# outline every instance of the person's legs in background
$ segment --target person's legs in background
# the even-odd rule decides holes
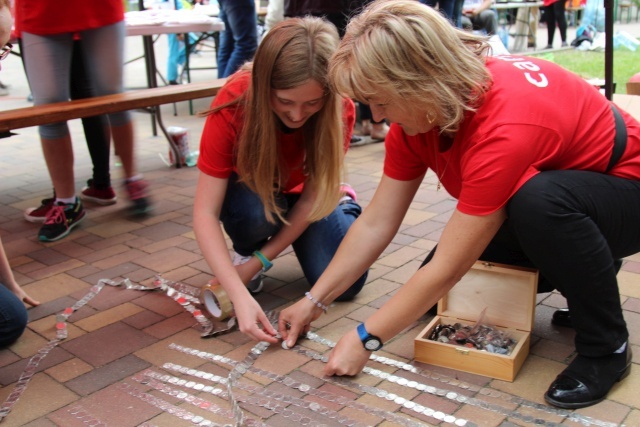
[[[565,13],[565,1],[560,0],[550,5],[554,10],[554,15],[557,23],[561,38],[562,43],[561,44],[562,47],[567,47],[567,23]]]
[[[119,93],[123,92],[124,48],[125,27],[123,21],[115,24],[82,32],[81,36],[83,41],[83,54],[91,82],[94,84],[97,96]],[[142,179],[142,175],[137,172],[134,153],[134,133],[133,124],[129,111],[109,114],[110,128],[114,143],[115,153],[120,157],[124,172],[126,188],[131,202],[131,213],[135,215],[144,215],[152,208],[148,196],[147,183]]]
[[[39,130],[44,157],[54,189],[55,200],[39,232],[39,240],[44,241],[54,241],[64,237],[84,218],[85,214],[80,200],[75,196],[74,173],[73,169],[74,157],[70,134],[66,121],[54,124],[39,126]],[[40,36],[23,32],[22,41],[25,48],[24,58],[29,84],[34,97],[34,105],[40,105],[66,101],[70,98],[70,84],[69,80],[73,42],[73,34],[63,34],[51,36]]]
[[[225,26],[225,30],[221,32],[217,56],[218,78],[225,78],[237,71],[246,61],[251,60],[257,48],[257,18],[254,0],[219,0],[220,11],[219,16]]]
[[[374,121],[370,107],[366,104],[358,103],[360,112],[360,116],[362,127],[361,129],[362,135],[368,135],[376,142],[384,141],[389,130],[389,127],[385,121],[378,122]]]
[[[484,31],[486,35],[491,36],[497,34],[498,26],[498,22],[497,17],[495,11],[490,9],[483,11],[479,14],[471,18],[472,25],[474,30],[479,30]]]
[[[93,170],[92,178],[87,181],[87,186],[80,192],[80,198],[84,201],[88,201],[103,205],[110,205],[116,203],[117,197],[111,185],[110,174],[110,135],[107,116],[102,115],[83,118],[82,123],[89,153],[92,160]],[[86,71],[82,51],[82,40],[74,40],[71,65],[70,94],[72,100],[89,98],[94,96],[94,90]]]
[[[458,17],[455,13],[455,4],[456,0],[420,0],[420,3],[422,3],[433,8],[437,8],[438,11],[447,18],[455,25],[457,26]],[[462,9],[462,5],[460,5],[460,14]]]
[[[167,36],[169,48],[167,63],[167,80],[170,85],[175,85],[179,84],[177,80],[178,78],[178,72],[179,64],[185,60],[181,61],[181,57],[185,55],[183,45],[178,34],[168,34]]]
[[[545,49],[553,49],[553,44],[556,27],[555,9],[553,4],[549,5],[544,8],[545,12],[545,19],[547,27],[548,41],[547,45]]]

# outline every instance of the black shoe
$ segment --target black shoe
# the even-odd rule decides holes
[[[620,381],[630,374],[632,354],[629,342],[627,342],[625,351],[621,353],[616,353],[600,358],[591,358],[579,355],[575,359],[555,380],[544,395],[545,400],[550,404],[561,408],[574,409],[590,406],[604,400],[606,396],[615,383]]]
[[[80,223],[85,218],[85,212],[81,202],[76,196],[76,203],[70,204],[54,204],[47,215],[45,221],[38,234],[39,240],[45,242],[54,242],[68,235],[72,229]]]
[[[356,135],[352,135],[350,142],[350,146],[358,146],[363,145],[366,143],[365,138]]]
[[[551,322],[553,325],[565,327],[572,327],[571,315],[568,309],[557,309],[553,314]]]
[[[179,83],[175,80],[171,80],[167,82],[169,83],[167,84],[172,85],[179,85]]]

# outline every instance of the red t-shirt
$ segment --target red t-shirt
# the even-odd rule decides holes
[[[21,31],[39,35],[48,35],[79,32],[114,24],[124,19],[124,4],[122,0],[16,0],[15,7],[15,31],[19,36]]]
[[[609,101],[594,87],[578,76],[552,63],[536,58],[512,56],[499,56],[487,59],[487,67],[494,81],[482,104],[475,113],[467,114],[448,151],[436,154],[438,145],[438,130],[412,136],[406,135],[400,126],[393,124],[386,139],[385,175],[398,180],[412,180],[418,178],[430,168],[435,171],[443,185],[452,196],[458,199],[458,209],[465,214],[486,215],[500,209],[523,184],[540,171],[549,170],[586,170],[604,172],[611,156],[615,131],[614,120]],[[640,179],[640,123],[626,112],[621,111],[627,126],[628,140],[624,155],[609,174],[630,179]]]
[[[205,174],[219,178],[228,178],[232,172],[237,172],[236,153],[239,136],[243,126],[244,118],[243,109],[239,104],[216,112],[207,116],[201,139],[198,167]],[[282,191],[298,193],[302,190],[301,184],[305,181],[304,168],[305,153],[303,138],[303,129],[301,128],[289,133],[278,132],[278,138],[283,159],[289,171],[289,178]],[[212,103],[212,107],[224,104],[238,98],[248,89],[251,81],[251,73],[244,71],[240,71],[230,78],[217,94]],[[350,99],[344,98],[343,103],[344,143],[345,153],[348,149],[355,121],[355,106]]]

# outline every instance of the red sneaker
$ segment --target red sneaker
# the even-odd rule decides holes
[[[43,199],[40,206],[26,209],[24,213],[24,218],[28,221],[34,223],[39,223],[44,222],[49,212],[52,208],[55,200],[55,195],[51,198]]]
[[[84,201],[91,202],[102,205],[111,205],[116,203],[117,199],[116,195],[112,187],[110,186],[105,189],[99,189],[95,187],[93,179],[87,180],[87,186],[81,191],[80,198]]]
[[[147,188],[148,184],[143,180],[136,180],[138,181],[128,182],[125,183],[128,194],[132,204],[130,210],[133,215],[145,215],[153,208],[149,200]]]

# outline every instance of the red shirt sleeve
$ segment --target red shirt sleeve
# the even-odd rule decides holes
[[[239,104],[223,109],[207,116],[200,141],[200,152],[198,160],[198,168],[205,174],[219,178],[228,178],[235,169],[235,149],[243,124],[243,109]],[[223,105],[241,96],[248,88],[250,81],[250,72],[240,72],[229,79],[213,100],[211,107]]]

